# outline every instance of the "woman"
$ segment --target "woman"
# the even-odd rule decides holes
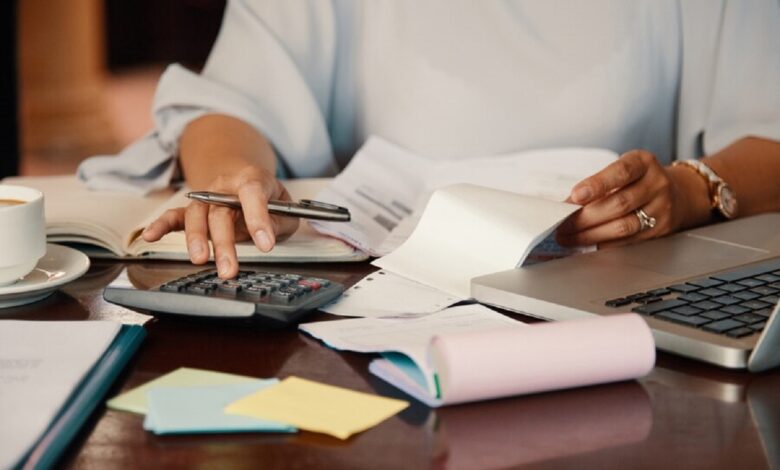
[[[541,147],[592,146],[609,148],[622,154],[620,160],[575,186],[569,199],[584,206],[559,229],[559,242],[571,245],[614,245],[638,241],[716,220],[780,208],[780,66],[780,8],[776,1],[734,2],[668,0],[575,2],[445,1],[330,2],[233,0],[228,3],[222,29],[203,72],[198,76],[174,64],[162,75],[155,102],[156,132],[128,149],[118,158],[87,161],[79,172],[94,187],[141,181],[146,189],[167,185],[178,164],[190,187],[238,194],[245,210],[239,211],[196,203],[167,213],[148,227],[143,237],[152,242],[172,230],[185,230],[191,261],[205,264],[211,239],[220,276],[233,277],[238,269],[234,241],[251,237],[264,252],[298,227],[295,219],[267,215],[266,200],[289,198],[277,176],[332,176],[371,133],[414,151],[438,158],[452,159]],[[668,163],[703,157],[706,168]]]

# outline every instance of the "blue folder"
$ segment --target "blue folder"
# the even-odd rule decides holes
[[[113,383],[138,349],[146,334],[142,326],[135,325],[123,325],[115,338],[104,354],[69,398],[63,408],[43,435],[30,452],[20,463],[20,467],[29,468],[51,468],[96,408],[103,403],[105,397]]]

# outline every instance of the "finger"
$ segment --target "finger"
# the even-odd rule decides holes
[[[209,207],[204,203],[198,201],[194,201],[186,207],[185,218],[185,232],[187,247],[191,262],[195,264],[202,264],[207,262],[209,257],[208,232],[208,217]]]
[[[267,190],[258,182],[252,182],[241,186],[238,191],[238,196],[241,202],[244,221],[248,232],[252,238],[255,244],[261,251],[266,252],[270,251],[273,247],[275,243],[275,234],[274,225],[268,212],[267,203],[272,192]]]
[[[641,230],[632,236],[614,240],[608,240],[598,243],[599,248],[607,248],[621,246],[639,242],[664,235],[670,232],[671,222],[668,217],[661,218],[653,214],[661,214],[665,213],[663,209],[663,202],[655,200],[642,209],[650,216],[656,218],[656,224],[653,228],[649,228],[645,230]],[[638,217],[634,214],[638,221]]]
[[[145,241],[152,242],[159,240],[166,234],[170,232],[182,230],[184,227],[184,220],[185,208],[169,209],[165,212],[147,227],[142,234],[142,237]]]
[[[298,228],[301,222],[299,218],[295,217],[291,217],[271,216],[272,223],[274,224],[276,237],[278,241],[284,240],[290,237]],[[280,184],[281,189],[280,200],[292,200],[286,188]]]
[[[219,277],[226,279],[234,278],[238,272],[238,264],[235,245],[235,238],[234,225],[238,216],[235,210],[225,207],[214,206],[210,208],[208,216],[208,227],[214,250],[214,258],[216,262]]]
[[[571,234],[558,234],[558,243],[564,246],[584,246],[599,245],[599,247],[611,246],[619,241],[623,244],[651,238],[657,235],[662,229],[662,223],[657,220],[655,227],[642,230],[642,225],[636,213],[633,211],[621,217],[583,231]],[[661,214],[661,202],[653,201],[642,208],[648,215]]]
[[[571,234],[595,227],[619,218],[647,204],[653,197],[653,187],[645,182],[646,177],[601,199],[589,203],[566,220],[559,229],[559,233],[565,234]]]
[[[583,205],[595,200],[602,198],[614,191],[640,179],[646,172],[650,163],[655,158],[648,152],[636,150],[622,155],[619,160],[609,165],[599,172],[578,183],[573,189],[570,198],[574,203]]]

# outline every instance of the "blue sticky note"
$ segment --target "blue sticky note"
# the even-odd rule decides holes
[[[239,432],[278,432],[282,433],[297,432],[296,428],[287,424],[243,416],[225,414],[223,410],[228,404],[264,388],[278,383],[278,379],[269,379],[236,384],[180,387],[163,387],[152,389],[147,392],[148,410],[143,428],[158,434],[214,433]]]

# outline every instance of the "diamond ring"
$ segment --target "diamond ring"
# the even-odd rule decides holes
[[[634,211],[634,212],[638,219],[640,223],[640,231],[644,231],[652,228],[656,226],[657,221],[654,217],[650,216],[642,209],[638,209]]]

